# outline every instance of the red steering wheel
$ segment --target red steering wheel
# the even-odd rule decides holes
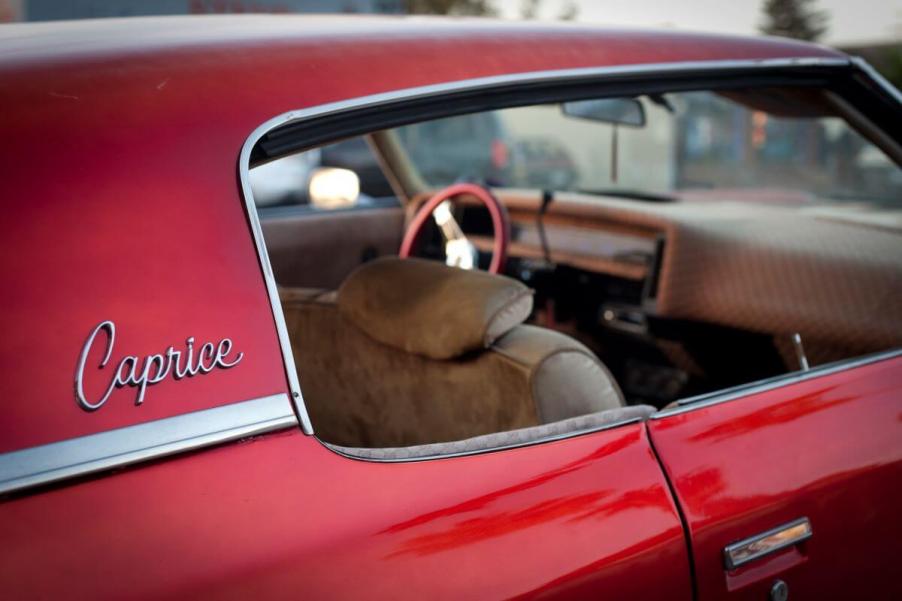
[[[411,221],[404,236],[399,253],[400,258],[406,258],[412,256],[418,238],[422,232],[425,224],[438,206],[443,202],[462,195],[470,195],[481,201],[489,211],[493,226],[493,249],[492,258],[488,271],[494,274],[498,274],[502,272],[506,262],[507,250],[510,238],[510,224],[506,209],[488,189],[482,186],[470,183],[461,183],[449,186],[440,191],[421,206]],[[455,221],[452,226],[456,232],[456,239],[466,239]],[[443,226],[443,234],[447,235]],[[449,219],[453,222],[453,216]]]

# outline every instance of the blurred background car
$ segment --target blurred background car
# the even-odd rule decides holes
[[[523,161],[518,144],[510,138],[498,114],[490,112],[447,118],[399,128],[397,133],[401,142],[410,152],[418,172],[426,181],[448,185],[461,178],[494,186],[509,186],[528,181],[529,167]],[[394,193],[366,139],[357,137],[269,162],[250,170],[251,186],[258,206],[265,207],[281,205],[319,205],[310,195],[310,184],[314,175],[324,168],[347,170],[355,175],[359,189],[359,198],[351,204],[365,204],[392,197]],[[534,164],[543,160],[548,164],[537,170],[538,176],[546,178],[552,173],[548,168],[555,161],[564,166],[560,147],[556,150],[546,142],[542,150],[536,147],[530,151]],[[559,180],[570,181],[566,168],[554,172]]]
[[[518,140],[517,145],[518,153],[523,162],[522,171],[523,175],[522,182],[515,182],[525,187],[558,190],[567,190],[572,188],[574,184],[579,178],[579,174],[576,164],[565,147],[553,139],[537,137]]]
[[[494,112],[485,112],[441,119],[399,128],[397,133],[403,145],[409,151],[417,169],[426,181],[440,185],[448,185],[462,178],[468,181],[478,181],[491,186],[508,185],[514,178],[517,169],[512,140],[499,116]]]

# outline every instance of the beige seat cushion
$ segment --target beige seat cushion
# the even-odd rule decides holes
[[[382,258],[365,264],[350,274],[338,291],[338,303],[342,315],[374,340],[403,351],[436,359],[450,359],[471,352],[484,350],[502,335],[528,318],[532,310],[532,290],[514,279],[478,271],[468,271],[421,259]]]
[[[550,423],[589,413],[620,407],[624,404],[622,393],[609,371],[587,347],[570,337],[555,331],[528,325],[523,325],[515,328],[496,342],[490,350],[520,363],[529,371],[529,391],[536,408],[540,423]]]
[[[508,429],[526,427],[538,423],[538,416],[529,391],[528,379],[522,364],[495,353],[482,353],[454,360],[453,364],[402,351],[376,341],[350,323],[338,310],[336,303],[297,300],[282,302],[304,398],[317,437],[335,444],[360,447],[402,446],[455,440]]]
[[[398,447],[448,442],[540,425],[622,406],[622,396],[607,371],[587,348],[566,335],[532,326],[515,326],[485,351],[467,353],[452,359],[437,359],[405,351],[380,342],[361,330],[338,309],[334,293],[296,289],[282,291],[283,306],[305,401],[317,436],[328,442],[348,447]]]

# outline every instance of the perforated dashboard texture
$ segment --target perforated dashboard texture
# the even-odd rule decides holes
[[[666,240],[655,311],[659,316],[708,322],[780,336],[797,332],[814,345],[842,349],[844,354],[858,354],[902,345],[902,235],[898,219],[878,225],[857,217],[854,212],[828,212],[812,208],[784,207],[730,201],[656,204],[562,193],[549,210],[549,214],[577,218],[584,227],[629,226],[647,228],[663,233]],[[535,210],[540,200],[531,194],[500,195],[511,210]]]

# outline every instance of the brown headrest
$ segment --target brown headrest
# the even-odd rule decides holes
[[[392,257],[375,260],[360,267],[348,276],[338,291],[338,306],[343,316],[375,340],[404,351],[437,359],[448,359],[490,346],[495,340],[526,319],[532,311],[532,290],[514,279],[478,271],[468,271],[421,259],[400,259]]]

